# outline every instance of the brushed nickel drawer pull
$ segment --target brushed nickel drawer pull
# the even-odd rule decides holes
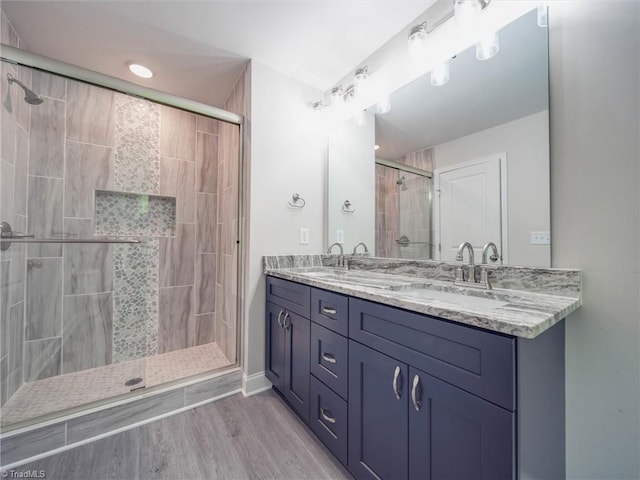
[[[322,355],[322,359],[327,362],[332,364],[336,364],[337,362],[336,358],[332,354],[323,352]]]
[[[337,314],[337,310],[334,308],[328,307],[324,307],[323,305],[322,310],[322,312],[326,314],[334,315]]]
[[[321,406],[320,411],[320,412],[322,419],[329,423],[334,424],[336,423],[336,418],[328,414],[332,413]]]
[[[281,318],[284,312],[282,311],[284,310],[280,310],[280,311],[278,315],[278,319],[277,321],[279,325],[281,328],[283,327],[282,318]]]
[[[419,376],[415,375],[414,377],[412,389],[412,393],[411,395],[413,404],[416,411],[420,411],[421,405],[421,401],[416,397],[418,396],[417,391],[419,386],[420,380]]]
[[[398,385],[400,380],[401,370],[399,366],[396,366],[394,373],[392,387],[397,400],[401,400],[401,392]]]

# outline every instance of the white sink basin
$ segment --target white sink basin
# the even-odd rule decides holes
[[[479,308],[487,310],[500,308],[508,304],[506,302],[498,300],[469,295],[466,295],[422,288],[411,288],[395,292],[400,296],[422,300],[448,304],[458,306],[462,306]]]

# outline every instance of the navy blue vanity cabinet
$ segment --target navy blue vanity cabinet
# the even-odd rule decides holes
[[[356,479],[408,479],[408,450],[409,442],[408,419],[408,369],[407,365],[377,351],[350,340],[349,345],[349,393],[348,416],[349,459],[348,468]]]
[[[409,368],[409,479],[478,479],[497,480],[515,478],[515,414],[416,369]]]
[[[310,287],[280,279],[267,277],[266,341],[266,376],[289,403],[294,410],[305,423],[309,424],[310,376],[310,322],[309,318],[310,296]]]
[[[349,355],[347,334],[348,328],[348,308],[349,298],[340,294],[319,289],[312,287],[311,294],[311,401],[310,428],[345,467],[348,462],[348,378]]]
[[[311,295],[311,319],[312,321],[346,337],[348,334],[348,307],[349,297],[340,294],[319,289],[313,287]]]
[[[565,474],[565,431],[564,322],[560,322],[532,339],[521,338],[470,326],[374,302],[277,279],[268,279],[267,326],[267,376],[302,418],[305,414],[310,428],[356,479],[396,480],[562,478]]]
[[[285,331],[283,327],[282,320],[285,312],[284,308],[267,301],[266,314],[266,352],[265,375],[270,380],[274,387],[281,389],[284,385],[285,371]]]

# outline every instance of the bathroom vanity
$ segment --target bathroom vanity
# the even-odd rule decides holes
[[[400,274],[397,266],[376,266],[375,259],[359,259],[361,269],[346,270],[330,267],[333,255],[322,258],[288,257],[283,269],[273,257],[264,259],[267,278],[266,339],[266,375],[290,406],[355,478],[435,478],[562,478],[564,474],[564,317],[580,306],[579,271],[536,269],[539,282],[554,290],[555,294],[499,288],[483,291],[452,286],[448,265],[431,262],[400,262]],[[523,271],[495,271],[489,272],[496,284],[516,285]]]

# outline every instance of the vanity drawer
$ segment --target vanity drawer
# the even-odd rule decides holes
[[[340,334],[346,336],[348,335],[348,297],[343,295],[319,289],[313,288],[311,294],[311,320]]]
[[[347,466],[347,437],[348,413],[347,403],[334,392],[314,377],[312,375],[310,387],[311,395],[310,409],[311,407],[310,425],[311,429],[316,435],[325,445],[338,459],[343,465]]]
[[[278,278],[267,276],[267,287],[266,300],[285,308],[287,310],[298,314],[308,319],[310,315],[311,295],[311,287],[286,280]]]
[[[438,378],[510,410],[515,410],[515,339],[510,337],[395,308],[363,300],[351,298],[350,303],[349,326],[350,338],[417,368]]]
[[[319,325],[311,322],[311,373],[341,396],[342,398],[347,399],[348,386],[348,339]]]

